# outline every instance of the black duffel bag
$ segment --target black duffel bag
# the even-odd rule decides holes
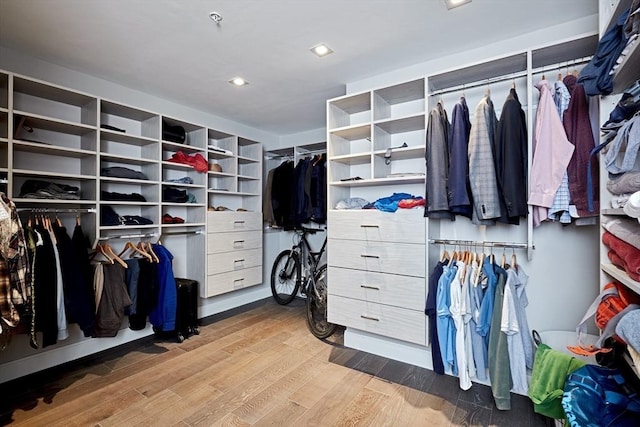
[[[186,132],[183,126],[177,125],[172,125],[165,121],[163,121],[162,128],[162,140],[178,143],[186,143]]]

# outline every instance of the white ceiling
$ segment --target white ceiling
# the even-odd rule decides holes
[[[378,74],[438,57],[478,47],[510,37],[597,13],[597,0],[475,0],[470,4],[448,11],[442,0],[50,0],[0,0],[0,45],[54,63],[130,87],[274,134],[283,135],[321,128],[325,125],[325,100],[344,94],[345,84]],[[335,52],[324,58],[315,57],[308,49],[321,42],[327,43]],[[239,74],[251,83],[240,89],[227,82]],[[219,12],[223,19],[218,26],[208,16],[211,11]]]

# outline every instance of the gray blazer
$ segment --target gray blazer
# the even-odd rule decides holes
[[[471,128],[469,144],[469,176],[474,205],[474,219],[483,220],[490,220],[501,217],[499,193],[497,184],[493,150],[497,124],[497,120],[492,102],[486,94],[476,108]]]
[[[425,153],[426,163],[426,201],[425,216],[432,218],[443,218],[454,219],[453,214],[449,210],[449,205],[447,189],[447,182],[449,171],[449,154],[448,143],[450,126],[446,111],[440,101],[437,106],[433,108],[429,114],[426,137],[426,149]]]

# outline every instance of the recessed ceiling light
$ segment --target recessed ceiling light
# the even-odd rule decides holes
[[[471,2],[473,0],[444,0],[446,5],[448,9],[452,9],[463,5]]]
[[[241,77],[236,77],[232,79],[228,82],[236,86],[241,87],[239,86],[244,86],[249,84],[246,80]]]
[[[326,44],[322,43],[315,46],[310,49],[313,53],[319,57],[323,57],[328,55],[332,53],[333,51]]]

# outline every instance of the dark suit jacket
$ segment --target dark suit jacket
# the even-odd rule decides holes
[[[527,178],[528,174],[527,161],[527,138],[526,119],[515,90],[511,89],[502,109],[498,127],[496,142],[496,174],[498,182],[498,186],[501,191],[502,196],[501,200],[503,217],[500,221],[519,225],[519,217],[526,217],[528,212],[527,199]]]

